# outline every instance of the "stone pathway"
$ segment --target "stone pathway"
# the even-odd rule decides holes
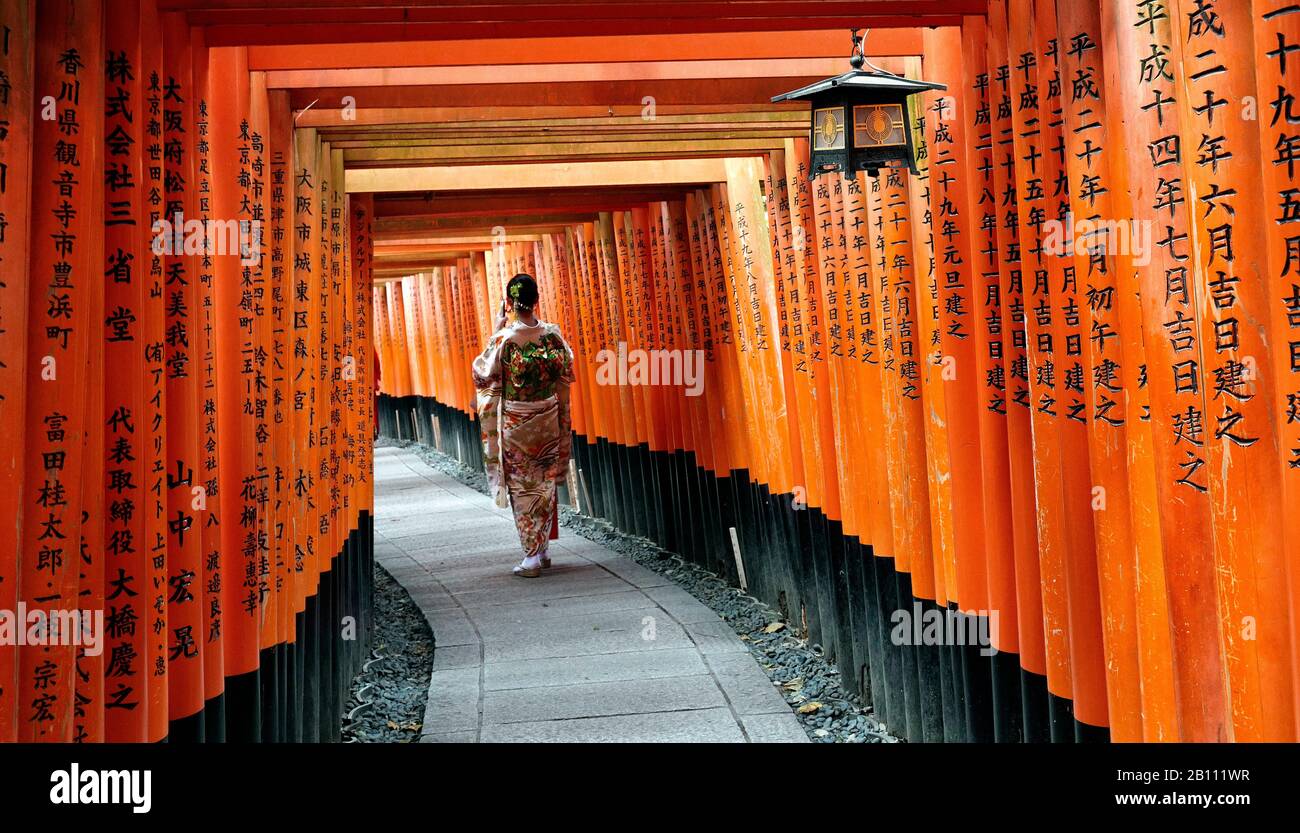
[[[509,573],[521,556],[509,510],[498,510],[488,498],[427,466],[413,451],[392,447],[376,449],[375,555],[379,562],[408,590],[429,619],[437,645],[421,742],[807,742],[807,736],[774,686],[733,631],[714,612],[667,579],[598,544],[565,532],[550,547],[555,566],[538,579],[519,579]]]

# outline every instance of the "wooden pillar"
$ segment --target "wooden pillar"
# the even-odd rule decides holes
[[[841,489],[838,474],[839,461],[834,432],[835,415],[828,347],[827,318],[819,266],[821,259],[816,215],[818,204],[809,180],[809,152],[807,140],[798,139],[791,142],[787,153],[785,177],[791,198],[791,244],[795,253],[794,271],[803,276],[799,289],[799,300],[809,377],[807,384],[796,383],[796,393],[806,397],[807,408],[799,410],[812,422],[820,452],[822,494],[818,505],[828,518],[842,519]],[[882,533],[891,527],[886,518],[882,530],[876,509],[885,504],[880,498],[886,490],[878,488],[872,491],[873,521],[868,539],[878,557],[892,553],[891,539]],[[872,361],[879,367],[879,347]],[[867,390],[869,408],[871,391]]]
[[[205,505],[196,508],[196,526],[201,528],[200,554],[202,589],[203,696],[207,705],[218,706],[217,699],[225,692],[221,555],[221,526],[219,476],[220,447],[217,411],[217,359],[214,336],[217,325],[214,279],[215,252],[205,250],[197,260],[196,303],[192,353],[196,358],[198,409],[198,465],[195,485],[201,487]],[[192,27],[190,32],[191,62],[193,69],[195,178],[192,187],[196,192],[197,215],[205,230],[217,232],[212,207],[214,174],[211,163],[210,62],[202,28]],[[224,740],[224,710],[219,707],[206,718],[205,740],[212,743]]]
[[[226,675],[227,737],[230,741],[260,739],[260,696],[257,674],[261,615],[259,565],[262,549],[257,501],[257,448],[251,392],[255,323],[248,284],[252,270],[236,250],[216,257],[213,269],[215,330],[213,344],[217,358],[217,426],[220,439],[219,470],[222,498],[221,552],[223,649]],[[249,92],[246,51],[240,47],[222,47],[209,49],[210,166],[212,174],[212,217],[229,239],[232,232],[252,246],[251,205],[247,198],[246,183],[250,175],[251,136],[248,122]]]
[[[1256,0],[1251,4],[1254,26],[1256,84],[1264,194],[1271,208],[1264,226],[1267,250],[1267,299],[1274,346],[1271,367],[1277,388],[1273,409],[1281,453],[1282,505],[1289,507],[1300,505],[1300,193],[1296,173],[1300,160],[1300,108],[1291,103],[1296,92],[1296,73],[1300,63],[1300,18],[1294,5],[1280,0]],[[1280,517],[1288,581],[1293,702],[1296,719],[1300,720],[1300,520],[1300,513],[1287,511]]]
[[[372,311],[373,245],[373,196],[368,194],[351,194],[349,198],[352,269],[354,345],[353,354],[357,367],[356,393],[357,423],[356,485],[357,511],[370,513],[373,509],[373,446],[371,439],[376,427],[374,370],[376,350],[375,320]]]
[[[0,133],[0,266],[0,356],[0,423],[9,426],[8,442],[0,456],[0,515],[16,518],[27,504],[24,459],[26,452],[26,389],[30,264],[33,57],[35,17],[32,0],[6,0],[0,3],[0,70],[10,83],[0,94],[0,119],[6,126]],[[11,647],[0,651],[0,742],[12,742],[17,738],[20,708],[18,701],[18,649]],[[20,523],[4,529],[0,555],[0,608],[16,611],[19,597],[19,556],[24,527]]]
[[[1160,724],[1172,706],[1172,678],[1161,678],[1170,667],[1150,651],[1145,676],[1140,661],[1139,641],[1160,640],[1159,627],[1168,628],[1167,620],[1152,622],[1154,631],[1139,632],[1138,603],[1139,568],[1138,547],[1151,551],[1151,530],[1135,525],[1129,457],[1130,430],[1141,431],[1125,403],[1137,398],[1138,369],[1145,361],[1139,320],[1123,319],[1124,296],[1132,300],[1137,294],[1130,261],[1131,227],[1118,229],[1112,194],[1116,184],[1110,174],[1110,146],[1106,128],[1107,99],[1102,67],[1099,7],[1087,3],[1060,7],[1058,47],[1061,71],[1066,166],[1071,211],[1069,224],[1060,230],[1054,257],[1072,258],[1078,285],[1077,302],[1083,330],[1082,357],[1086,378],[1089,452],[1107,671],[1106,679],[1112,740],[1123,742],[1143,740],[1143,711]],[[1142,707],[1145,688],[1148,708]]]
[[[1254,196],[1263,190],[1258,121],[1241,117],[1244,100],[1256,94],[1252,11],[1249,4],[1178,2],[1170,4],[1171,46],[1179,119],[1185,197],[1190,215],[1187,243],[1195,323],[1173,323],[1199,333],[1198,381],[1204,404],[1201,450],[1210,501],[1220,617],[1219,628],[1228,679],[1233,740],[1294,740],[1289,614],[1286,596],[1270,590],[1286,573],[1280,518],[1284,517],[1275,395],[1274,351],[1285,348],[1272,335],[1268,282],[1258,277],[1268,273],[1267,216]]]
[[[940,340],[940,381],[947,393],[948,440],[951,465],[956,572],[948,596],[965,611],[998,611],[990,634],[995,648],[1014,651],[1016,626],[1013,563],[1004,549],[1010,541],[986,541],[982,473],[981,425],[985,408],[970,414],[964,407],[979,400],[982,383],[977,352],[977,289],[973,265],[971,215],[964,202],[967,189],[977,187],[970,179],[968,124],[963,86],[963,43],[960,29],[925,30],[926,76],[948,87],[946,93],[937,93],[925,113],[930,172],[929,181]],[[985,564],[985,552],[998,552],[997,568],[991,576]]]
[[[785,149],[770,153],[766,159],[769,224],[772,242],[774,279],[776,283],[778,339],[787,407],[792,434],[792,448],[798,448],[791,470],[795,483],[793,497],[797,508],[823,507],[825,489],[821,446],[816,413],[810,395],[812,376],[808,353],[807,328],[802,300],[803,230],[800,226],[798,243],[794,240],[796,198],[787,172],[791,163],[789,156],[796,151],[789,141]],[[698,263],[696,272],[703,274],[703,251],[699,245],[699,218],[692,216],[692,240]],[[717,406],[710,403],[710,411]]]
[[[173,232],[164,251],[166,331],[168,538],[164,585],[151,588],[156,619],[164,623],[169,719],[172,723],[194,716],[203,707],[203,656],[207,619],[203,606],[202,523],[200,508],[206,501],[198,478],[200,369],[196,344],[200,313],[198,290],[202,242],[198,212],[195,106],[190,30],[182,14],[170,13],[162,16],[163,44],[162,105],[164,186],[164,218]],[[178,740],[203,740],[201,726],[177,726]],[[159,603],[165,608],[165,618],[157,613]]]
[[[998,271],[998,298],[984,302],[989,317],[996,313],[997,335],[990,338],[989,352],[1001,355],[1004,370],[998,378],[1003,386],[1007,436],[1010,510],[1015,558],[1017,626],[1022,668],[1045,679],[1046,690],[1060,697],[1069,697],[1068,659],[1062,663],[1058,630],[1054,635],[1050,652],[1046,637],[1047,626],[1040,560],[1031,426],[1023,268],[1019,228],[1014,108],[1008,45],[1006,0],[990,0],[987,32],[990,139],[987,166],[979,168],[995,204],[984,209],[991,218],[989,248],[984,251]],[[1033,732],[1034,709],[1045,711],[1048,704],[1025,703],[1026,727]],[[1035,731],[1033,736],[1040,739],[1044,734]]]
[[[97,711],[103,721],[101,739],[113,742],[143,742],[149,739],[146,689],[151,667],[148,661],[148,603],[142,598],[149,570],[151,520],[155,514],[150,486],[154,451],[149,400],[155,392],[148,368],[150,354],[161,329],[162,299],[152,294],[152,216],[146,156],[148,107],[145,95],[151,69],[144,63],[143,29],[156,20],[148,1],[130,0],[106,20],[104,197],[105,317],[101,334],[106,369],[104,411],[105,516],[97,604],[105,614],[104,664],[96,671],[101,690],[84,712]]]
[[[250,72],[247,137],[239,146],[241,157],[240,179],[244,189],[240,210],[240,222],[250,230],[250,249],[243,286],[243,314],[251,319],[252,334],[240,359],[246,388],[245,399],[254,452],[252,479],[243,484],[257,516],[251,533],[255,542],[256,590],[258,605],[258,646],[263,665],[261,690],[267,698],[278,697],[278,670],[272,653],[281,639],[280,585],[281,539],[275,533],[275,467],[277,451],[273,423],[273,352],[275,335],[273,265],[270,234],[271,180],[271,119],[265,72]],[[272,741],[281,730],[275,702],[263,702],[262,740]]]
[[[100,382],[87,378],[87,361],[102,310],[93,287],[102,285],[103,235],[97,211],[102,160],[104,93],[103,4],[97,0],[41,5],[37,6],[33,93],[36,110],[54,115],[32,122],[32,238],[27,337],[25,478],[19,600],[30,612],[78,609],[84,442],[89,420],[101,417],[86,404],[98,398],[87,390]],[[71,741],[74,735],[75,652],[72,645],[26,645],[19,650],[19,741]]]
[[[1128,208],[1141,227],[1152,229],[1148,263],[1135,262],[1141,305],[1158,499],[1178,713],[1177,739],[1189,741],[1227,740],[1226,686],[1218,627],[1217,598],[1212,605],[1206,593],[1216,584],[1209,517],[1210,510],[1201,431],[1204,414],[1198,359],[1198,333],[1181,322],[1193,320],[1196,307],[1191,288],[1185,190],[1177,101],[1182,95],[1173,82],[1170,17],[1165,9],[1148,10],[1128,1],[1108,0],[1102,5],[1102,26],[1110,34],[1103,46],[1108,98],[1132,117],[1116,122],[1124,147],[1145,149],[1115,156],[1112,167],[1128,184]]]
[[[1012,105],[1019,244],[1022,271],[1024,340],[1026,351],[1024,390],[1032,427],[1033,468],[1038,522],[1045,634],[1047,638],[1049,691],[1062,699],[1074,699],[1067,570],[1067,542],[1059,423],[1064,406],[1058,402],[1054,351],[1055,339],[1050,292],[1051,274],[1042,266],[1039,226],[1050,215],[1046,197],[1057,187],[1045,169],[1041,127],[1050,115],[1044,113],[1041,92],[1051,80],[1040,76],[1039,51],[1034,40],[1033,0],[1010,0],[1007,7],[1007,59],[1009,63],[1009,93]],[[1073,735],[1071,726],[1062,726],[1059,731]]]
[[[287,90],[268,91],[268,124],[266,162],[268,208],[264,227],[266,298],[270,338],[267,366],[271,449],[266,465],[271,504],[267,524],[271,537],[273,559],[271,567],[275,580],[277,644],[301,647],[298,631],[296,581],[297,517],[293,475],[300,450],[293,415],[293,380],[299,369],[293,355],[294,272],[293,267],[293,175],[294,129]],[[292,698],[299,696],[296,666],[292,661],[282,674],[286,689],[286,712],[279,732],[286,741],[299,740],[298,705]],[[295,651],[284,653],[285,661],[297,659]],[[370,368],[371,357],[367,356],[365,368]]]

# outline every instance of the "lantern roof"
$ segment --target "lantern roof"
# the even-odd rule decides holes
[[[930,90],[947,90],[946,84],[909,79],[886,72],[854,69],[837,76],[827,78],[796,90],[773,97],[771,101],[776,102],[811,98],[830,89],[843,88],[848,90],[894,92],[910,95]]]

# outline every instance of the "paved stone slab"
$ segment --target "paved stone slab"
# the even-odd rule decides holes
[[[484,691],[538,687],[559,687],[573,684],[688,676],[708,673],[708,669],[698,651],[693,647],[650,652],[628,652],[587,656],[579,663],[568,657],[548,658],[489,663],[484,666]]]
[[[443,733],[453,731],[476,731],[480,723],[480,669],[475,666],[445,670],[435,669],[431,676],[428,700],[422,729],[424,733]]]
[[[772,714],[748,716],[741,719],[750,743],[811,743],[809,738],[797,721],[788,719],[788,714]]]
[[[405,586],[434,629],[436,648],[421,743],[509,742],[763,742],[807,740],[800,725],[737,636],[713,612],[668,579],[595,542],[565,535],[552,546],[554,566],[538,579],[522,580],[509,574],[520,555],[513,521],[487,498],[429,467],[412,451],[384,447],[376,451],[376,558]]]
[[[724,708],[548,721],[485,726],[480,735],[481,742],[543,743],[547,742],[620,743],[674,742],[678,743],[721,742],[744,742],[745,738],[730,711]]]
[[[434,672],[450,669],[472,668],[476,669],[480,666],[482,658],[482,646],[476,642],[472,644],[443,647],[437,644],[438,636],[435,632],[435,641]]]
[[[529,600],[508,604],[494,606],[493,613],[503,619],[526,619],[540,624],[549,619],[576,616],[592,613],[637,610],[653,613],[662,611],[652,600],[633,588],[625,588],[612,592],[586,596],[556,599]]]
[[[597,654],[625,652],[645,652],[691,646],[691,640],[680,626],[665,624],[659,626],[653,639],[644,638],[639,622],[636,627],[604,630],[578,627],[571,630],[535,632],[524,637],[492,641],[485,645],[484,656],[487,662],[550,657],[581,657]]]
[[[719,621],[716,613],[679,586],[672,585],[664,587],[654,587],[646,590],[646,595],[652,599],[675,619],[684,624]]]
[[[634,632],[639,639],[658,639],[658,622],[651,621],[657,608],[646,607],[641,609],[619,610],[604,610],[591,612],[557,613],[540,621],[530,617],[527,610],[513,610],[504,616],[494,609],[485,616],[483,609],[476,609],[473,614],[480,633],[489,641],[522,641],[539,635],[538,631],[548,634],[584,634],[588,632]],[[672,625],[675,633],[684,633],[679,626]]]
[[[426,618],[435,635],[436,647],[440,649],[445,647],[469,645],[478,647],[480,638],[473,624],[463,609],[456,607],[425,610]]]
[[[538,687],[489,692],[484,694],[483,725],[562,720],[590,717],[684,711],[694,709],[725,708],[727,703],[712,676],[707,674],[683,677],[593,683],[565,686]]]
[[[724,622],[717,620],[713,622],[690,623],[684,626],[690,636],[705,655],[724,653],[741,653],[749,657],[748,649],[731,628]]]
[[[452,732],[425,734],[420,736],[418,743],[473,743],[477,741],[477,733],[472,731],[466,731],[464,732]]]
[[[721,687],[734,711],[743,716],[763,714],[788,714],[791,708],[777,690],[770,677],[759,668],[748,651],[744,653],[711,653],[706,658],[706,662]]]

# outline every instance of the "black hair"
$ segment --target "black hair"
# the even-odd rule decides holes
[[[532,276],[526,273],[518,273],[511,278],[506,287],[506,293],[512,302],[515,310],[519,312],[530,313],[537,304],[539,297],[539,293],[536,281]]]

